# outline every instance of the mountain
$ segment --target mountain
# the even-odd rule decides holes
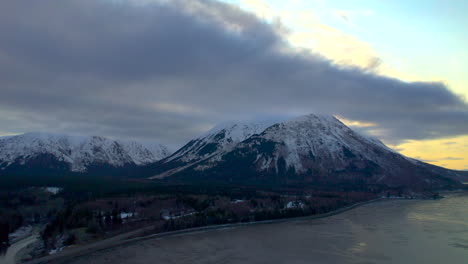
[[[27,133],[22,135],[3,137],[0,138],[0,175],[10,175],[15,174],[24,175],[53,174],[51,175],[72,174],[93,174],[124,175],[131,174],[134,169],[147,164],[155,162],[169,155],[169,151],[165,146],[158,144],[146,144],[130,141],[113,140],[97,136],[73,136],[56,134],[36,133]]]
[[[326,185],[379,185],[393,187],[406,187],[415,189],[440,188],[457,185],[457,181],[444,175],[449,172],[456,175],[455,171],[445,169],[408,158],[390,149],[378,140],[361,135],[346,126],[333,116],[311,114],[290,120],[268,123],[236,123],[218,127],[198,138],[191,141],[174,154],[156,163],[153,179],[173,179],[187,181],[213,181],[246,183],[299,185],[303,184]]]
[[[256,122],[230,122],[221,124],[213,128],[199,137],[192,140],[178,150],[173,154],[157,164],[157,170],[163,172],[157,177],[162,178],[171,175],[186,168],[199,163],[208,159],[215,160],[220,160],[222,156],[230,151],[241,142],[255,134],[259,133],[263,131],[274,123],[273,121],[258,121]]]

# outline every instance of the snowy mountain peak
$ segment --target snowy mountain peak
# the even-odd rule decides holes
[[[0,138],[0,168],[4,170],[12,165],[27,165],[29,161],[35,160],[42,156],[52,157],[58,162],[68,164],[71,172],[86,172],[88,167],[95,164],[106,165],[113,167],[121,167],[128,164],[143,165],[157,161],[169,155],[169,151],[165,146],[158,144],[144,144],[132,141],[114,140],[98,136],[71,136],[67,135],[35,132],[20,135],[3,137]]]
[[[171,156],[161,161],[164,163],[174,163],[181,162],[185,164],[184,167],[195,165],[197,170],[204,170],[209,168],[222,160],[224,155],[229,152],[238,147],[247,146],[256,137],[261,137],[268,141],[282,142],[282,145],[286,145],[290,154],[286,160],[289,166],[294,166],[299,172],[304,169],[300,166],[298,149],[305,148],[313,142],[314,138],[320,141],[329,141],[330,136],[349,133],[352,131],[333,116],[329,115],[320,115],[310,114],[287,120],[259,120],[243,122],[230,122],[219,124],[201,136],[191,141]],[[305,153],[315,153],[316,149],[312,150],[308,149]],[[165,172],[165,176],[176,172],[174,171]],[[271,160],[266,163],[274,161]]]
[[[375,142],[355,132],[346,126],[333,116],[317,115],[306,115],[274,125],[268,128],[257,138],[241,143],[245,145],[259,144],[259,142],[270,142],[275,145],[275,152],[274,156],[259,154],[256,161],[261,163],[260,169],[278,171],[278,160],[284,160],[286,168],[292,169],[297,173],[305,173],[309,168],[307,165],[309,159],[322,159],[326,164],[329,160],[333,160],[333,166],[339,169],[343,169],[347,166],[350,156],[359,156],[371,160],[375,160],[374,153],[369,151],[369,144],[375,145]]]
[[[276,123],[280,120],[266,119],[268,120],[261,120],[239,121],[234,121],[224,122],[217,125],[205,133],[198,137],[200,139],[214,136],[222,132],[226,133],[226,137],[228,137],[235,141],[239,142],[244,140],[254,134],[258,134],[262,132],[267,128]]]
[[[205,133],[191,141],[171,156],[164,160],[164,162],[168,162],[180,159],[181,157],[184,162],[197,162],[206,158],[215,156],[220,157],[220,155],[230,150],[239,143],[255,134],[258,134],[262,132],[267,128],[276,122],[272,120],[262,120],[258,121],[236,121],[225,122],[217,125]]]
[[[341,123],[336,117],[332,115],[322,114],[309,114],[305,115],[299,116],[298,117],[283,121],[288,123],[299,122],[306,122],[323,123],[321,124],[328,123]]]
[[[263,120],[261,121],[237,122],[224,123],[216,126],[205,134],[203,138],[219,135],[219,133],[225,133],[225,138],[229,138],[236,142],[242,141],[254,134],[258,134],[262,132],[267,128],[277,122],[270,120]]]

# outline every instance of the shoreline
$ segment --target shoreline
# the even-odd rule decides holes
[[[42,257],[25,262],[24,264],[43,264],[52,262],[55,263],[64,263],[68,260],[88,255],[94,253],[102,251],[110,250],[117,247],[152,239],[162,238],[180,235],[185,235],[192,234],[203,231],[212,231],[245,226],[271,224],[296,221],[320,219],[329,217],[343,213],[361,206],[382,201],[399,200],[419,200],[417,199],[392,199],[382,197],[371,200],[358,203],[322,214],[306,216],[267,220],[217,225],[204,226],[167,232],[133,237],[132,236],[136,235],[152,229],[152,226],[143,228],[137,230],[122,234],[99,241],[84,245],[75,247],[71,247],[55,254]]]
[[[24,264],[66,263],[69,260],[82,257],[97,252],[111,250],[123,246],[142,241],[181,235],[187,235],[205,231],[213,231],[231,228],[235,228],[245,226],[272,224],[286,222],[320,219],[329,217],[343,213],[364,205],[385,201],[391,201],[395,200],[402,201],[422,201],[428,199],[389,198],[384,197],[374,199],[358,203],[322,214],[278,219],[257,221],[205,226],[178,230],[168,232],[145,235],[145,232],[152,230],[153,226],[145,227],[102,240],[79,246],[71,246],[63,251],[57,253],[53,255],[44,256],[40,258],[34,259],[24,262]],[[465,193],[462,189],[461,191],[450,191],[443,193],[448,194]]]

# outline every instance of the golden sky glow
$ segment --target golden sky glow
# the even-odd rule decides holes
[[[468,155],[467,148],[468,150],[468,136],[462,136],[453,138],[432,140],[415,141],[411,141],[395,146],[390,146],[404,155],[411,157],[436,165],[449,168],[461,170],[468,169],[467,165]]]
[[[436,165],[453,169],[462,170],[468,169],[467,161],[468,159],[468,136],[462,136],[458,137],[442,139],[426,140],[412,140],[396,145],[389,144],[388,142],[383,142],[388,146],[402,154],[422,161]],[[344,124],[353,128],[360,127],[370,128],[376,126],[377,124],[370,123],[350,120],[337,116]]]

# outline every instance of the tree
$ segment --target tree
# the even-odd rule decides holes
[[[253,199],[252,198],[250,202],[253,207],[257,207],[258,205],[258,204],[257,200]]]
[[[10,227],[8,223],[3,221],[1,222],[0,223],[0,248],[1,248],[5,247],[9,245],[9,231]]]
[[[115,224],[121,224],[122,222],[121,216],[119,212],[115,209],[112,212],[112,223]]]
[[[105,217],[105,223],[107,226],[111,224],[112,222],[112,218],[110,213],[108,212],[106,212]]]

